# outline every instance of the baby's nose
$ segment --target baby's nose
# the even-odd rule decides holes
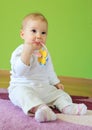
[[[41,38],[41,34],[39,32],[37,35],[38,40],[39,39]]]

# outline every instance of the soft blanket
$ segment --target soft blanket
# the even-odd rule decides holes
[[[21,109],[13,105],[10,101],[8,97],[7,89],[0,89],[0,130],[53,130],[51,129],[56,130],[92,130],[92,98],[84,97],[75,96],[71,96],[74,102],[81,103],[81,102],[85,103],[88,107],[89,110],[88,110],[86,115],[81,116],[75,115],[67,115],[60,113],[56,110],[53,110],[57,113],[58,119],[56,121],[44,123],[39,123],[35,121],[34,117],[29,117],[24,114]]]

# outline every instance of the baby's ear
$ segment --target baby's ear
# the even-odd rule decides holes
[[[20,30],[20,36],[23,40],[24,38],[24,31],[22,30]]]

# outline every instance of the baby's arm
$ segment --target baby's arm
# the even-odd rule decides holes
[[[48,63],[49,61],[48,66],[48,70],[49,80],[50,84],[54,85],[57,89],[64,89],[64,85],[61,83],[56,74],[54,70],[54,69],[50,55],[49,54],[49,58]]]
[[[33,51],[33,49],[31,45],[26,43],[25,43],[23,47],[23,50],[21,54],[21,59],[23,63],[29,66],[30,64],[30,59],[32,55]]]
[[[31,62],[34,61],[32,59],[34,58],[31,58],[32,54],[34,51],[34,50],[38,49],[39,45],[28,43],[30,44],[27,43],[25,43],[16,48],[12,54],[11,59],[10,61],[11,65],[12,72],[19,76],[26,74],[26,72],[29,72],[31,66]]]
[[[23,63],[29,66],[30,64],[30,59],[32,55],[32,53],[35,51],[33,50],[37,50],[39,46],[39,45],[32,43],[24,43],[23,50],[21,54],[21,59]]]

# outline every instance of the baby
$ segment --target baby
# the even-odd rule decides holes
[[[51,104],[56,107],[59,111],[65,114],[81,115],[86,114],[87,108],[85,104],[77,104],[73,103],[71,97],[65,92],[64,91],[64,87],[63,85],[58,78],[54,70],[50,55],[45,45],[46,45],[46,40],[48,32],[48,22],[46,18],[40,13],[32,13],[24,17],[20,33],[21,38],[23,39],[24,43],[17,47],[12,54],[11,59],[11,76],[10,85],[8,89],[9,93],[9,97],[12,103],[17,106],[21,108],[25,114],[30,116],[34,116],[36,121],[41,122],[53,121],[57,119],[56,115],[49,106],[49,104]],[[46,59],[45,64],[41,64],[38,59],[42,57],[41,49],[46,51]]]

